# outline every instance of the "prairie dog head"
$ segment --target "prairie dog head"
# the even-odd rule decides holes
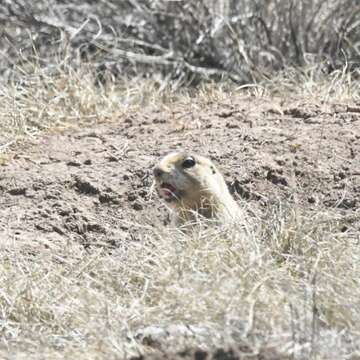
[[[213,206],[209,203],[215,203],[223,197],[228,195],[228,190],[225,182],[221,174],[212,162],[206,158],[201,156],[180,152],[174,152],[163,157],[153,170],[155,179],[155,183],[158,194],[163,199],[171,206],[177,208],[181,207],[190,210],[196,210],[208,206]]]

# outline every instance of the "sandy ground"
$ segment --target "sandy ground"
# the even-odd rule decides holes
[[[77,241],[87,246],[115,246],[125,239],[141,235],[141,224],[145,220],[156,227],[168,223],[168,212],[155,194],[151,192],[152,167],[161,156],[173,150],[183,149],[210,157],[219,165],[237,199],[246,203],[251,211],[261,216],[269,205],[284,200],[298,205],[300,210],[329,212],[338,217],[355,218],[343,225],[343,231],[359,229],[358,211],[360,203],[360,114],[357,109],[335,104],[313,104],[290,100],[270,100],[239,96],[220,103],[193,103],[192,107],[178,105],[171,108],[151,109],[130,115],[115,122],[44,136],[19,147],[12,153],[12,160],[4,163],[0,168],[0,190],[1,194],[0,223],[1,237]]]

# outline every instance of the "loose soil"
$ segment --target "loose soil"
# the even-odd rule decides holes
[[[1,196],[0,223],[1,236],[26,239],[50,239],[78,241],[87,246],[103,244],[115,246],[126,237],[136,237],[145,221],[155,226],[168,221],[168,211],[151,190],[153,166],[160,157],[171,151],[180,149],[208,156],[219,165],[236,197],[245,200],[249,209],[262,211],[271,204],[282,199],[295,203],[307,211],[330,211],[342,216],[355,216],[360,203],[360,115],[355,109],[340,105],[302,103],[298,101],[267,100],[246,97],[230,99],[226,102],[202,104],[196,102],[189,108],[180,104],[169,109],[152,109],[132,114],[119,121],[42,137],[17,149],[11,161],[5,162],[1,168],[0,187]]]

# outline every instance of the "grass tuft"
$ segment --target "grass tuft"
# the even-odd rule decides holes
[[[321,215],[310,218],[281,207],[246,234],[236,229],[199,231],[191,236],[175,234],[167,230],[155,230],[145,235],[137,242],[128,242],[108,253],[107,249],[86,250],[75,243],[64,244],[37,239],[26,243],[10,240],[2,245],[0,268],[2,287],[0,297],[2,320],[3,345],[18,352],[23,348],[36,354],[37,349],[48,356],[77,356],[81,358],[95,358],[99,356],[122,357],[149,351],[154,344],[141,340],[144,333],[155,326],[165,329],[182,325],[193,326],[194,338],[179,335],[166,339],[168,346],[180,347],[190,344],[200,337],[204,348],[235,344],[241,341],[251,345],[252,350],[266,346],[279,348],[284,353],[307,357],[311,354],[319,358],[350,356],[355,350],[354,336],[359,332],[359,251],[355,234],[344,234],[337,230],[337,224]],[[156,339],[156,332],[151,335]]]

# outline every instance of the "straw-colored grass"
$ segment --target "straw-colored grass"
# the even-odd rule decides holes
[[[275,96],[279,98],[309,99],[313,102],[328,102],[346,104],[357,104],[360,100],[360,89],[358,75],[347,72],[346,68],[335,71],[330,75],[324,75],[318,65],[302,69],[288,69],[256,83],[239,86],[229,83],[203,83],[196,88],[179,88],[172,82],[156,76],[150,79],[132,78],[114,79],[109,72],[101,75],[107,79],[104,83],[99,80],[99,76],[90,68],[84,67],[78,70],[63,65],[42,68],[34,65],[26,70],[21,68],[21,81],[0,83],[0,154],[4,152],[19,139],[32,137],[44,131],[61,131],[69,127],[93,124],[109,121],[119,121],[135,111],[144,110],[145,106],[168,107],[172,104],[181,101],[182,106],[191,106],[195,97],[197,102],[207,104],[213,101],[219,101],[241,94],[271,98]]]
[[[24,243],[15,238],[1,242],[0,263],[1,285],[0,300],[2,337],[0,354],[13,354],[14,358],[75,358],[84,359],[107,358],[124,358],[153,351],[149,343],[171,352],[192,345],[205,349],[220,346],[232,346],[245,343],[255,354],[259,349],[274,348],[297,359],[328,359],[353,358],[359,349],[360,298],[360,260],[359,239],[355,232],[341,233],[337,221],[327,219],[325,215],[296,214],[291,208],[280,208],[268,214],[265,220],[256,220],[256,227],[245,234],[237,229],[218,229],[197,231],[190,236],[177,234],[164,229],[153,230],[149,227],[139,241],[123,243],[118,249],[98,248],[88,252],[80,245],[64,241],[50,242],[40,239]],[[179,325],[193,326],[193,335],[185,339]],[[176,329],[178,335],[161,337],[158,329]],[[143,335],[147,340],[144,346]]]

